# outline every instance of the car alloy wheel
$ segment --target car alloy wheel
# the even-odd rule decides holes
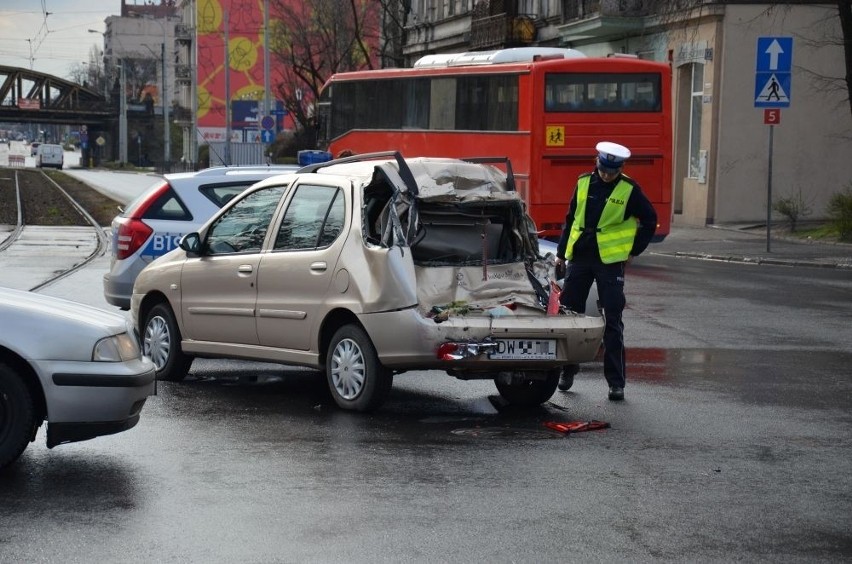
[[[358,411],[370,411],[382,404],[392,387],[392,373],[381,365],[374,347],[368,336],[361,327],[354,325],[347,325],[339,328],[331,341],[327,357],[326,370],[329,388],[337,404],[342,408]]]
[[[356,342],[350,339],[344,339],[338,343],[332,356],[333,362],[331,369],[332,382],[338,394],[346,400],[355,400],[364,388],[365,374],[365,363],[362,351]]]
[[[142,348],[143,354],[151,358],[155,365],[158,380],[178,381],[184,379],[193,359],[183,353],[180,346],[181,337],[173,314],[168,305],[160,303],[153,307],[148,314],[143,331]]]

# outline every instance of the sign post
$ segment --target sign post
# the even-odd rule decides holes
[[[793,41],[792,37],[759,37],[757,41],[754,107],[764,109],[764,123],[769,126],[769,142],[767,188],[767,226],[766,242],[767,252],[771,252],[772,172],[774,127],[781,121],[781,108],[790,107]]]

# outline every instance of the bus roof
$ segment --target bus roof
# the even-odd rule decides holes
[[[583,53],[574,49],[564,48],[536,47],[520,47],[489,51],[426,55],[414,63],[413,68],[429,68],[476,65],[487,65],[505,63],[530,62],[538,58],[554,59],[559,58],[581,58],[586,57]]]

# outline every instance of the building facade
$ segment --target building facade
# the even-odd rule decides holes
[[[422,55],[521,46],[555,46],[576,48],[590,57],[621,53],[669,63],[672,67],[674,112],[673,223],[694,225],[765,222],[772,203],[781,197],[798,199],[811,211],[810,219],[823,219],[830,196],[852,186],[836,165],[852,155],[852,120],[846,90],[830,79],[845,76],[844,53],[837,4],[725,2],[693,3],[693,10],[651,15],[640,0],[413,0],[405,21],[403,53],[408,67]],[[775,37],[792,37],[792,65],[787,95],[789,106],[775,113],[776,125],[765,124],[765,111],[756,103],[764,88],[757,84],[758,40]],[[566,179],[566,202],[575,179]]]

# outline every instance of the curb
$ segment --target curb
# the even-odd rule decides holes
[[[852,269],[852,264],[823,262],[795,259],[787,259],[725,255],[718,255],[703,253],[675,251],[676,252],[650,252],[649,254],[679,258],[685,258],[716,261],[723,262],[737,262],[747,264],[759,265],[811,267],[841,269]]]

